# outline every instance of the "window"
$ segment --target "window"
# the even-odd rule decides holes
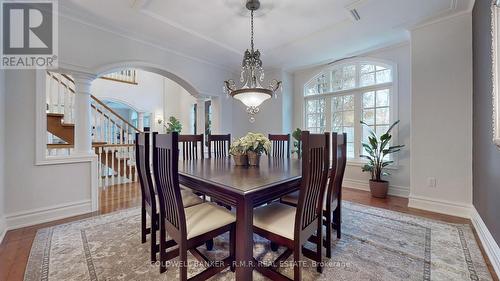
[[[191,122],[191,132],[192,134],[196,134],[197,128],[197,105],[196,103],[192,105],[191,110],[190,118]]]
[[[361,60],[355,62],[336,64],[319,74],[304,86],[304,105],[305,129],[315,133],[321,133],[327,131],[342,133],[347,133],[347,155],[350,160],[362,160],[358,157],[362,152],[361,140],[366,140],[368,136],[367,131],[359,122],[364,121],[379,135],[385,132],[395,119],[395,90],[393,85],[396,84],[394,67],[383,63]]]

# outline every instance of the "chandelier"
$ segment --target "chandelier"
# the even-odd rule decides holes
[[[268,87],[264,88],[261,84],[264,80],[264,70],[262,67],[262,61],[260,58],[261,54],[259,50],[254,50],[254,13],[260,6],[260,0],[248,0],[246,4],[246,8],[251,11],[251,48],[246,50],[243,57],[241,73],[240,79],[241,87],[237,88],[235,81],[231,80],[224,81],[224,91],[227,95],[239,100],[247,107],[246,111],[250,115],[249,119],[250,123],[255,121],[255,116],[259,111],[259,107],[263,102],[272,97],[277,97],[277,91],[282,87],[282,82],[275,79],[276,80],[271,81]]]

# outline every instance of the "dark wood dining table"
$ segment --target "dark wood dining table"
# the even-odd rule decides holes
[[[240,281],[252,280],[253,265],[253,208],[272,201],[288,193],[298,190],[300,186],[301,174],[301,164],[299,159],[289,159],[269,158],[263,156],[258,167],[235,166],[231,158],[220,158],[185,160],[179,162],[179,180],[181,184],[194,190],[198,191],[226,204],[236,208],[236,241],[237,245],[235,254],[236,264],[236,280]]]

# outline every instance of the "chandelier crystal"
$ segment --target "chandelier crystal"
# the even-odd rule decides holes
[[[240,80],[241,85],[238,89],[234,80],[228,80],[224,82],[224,92],[229,96],[241,101],[247,108],[247,112],[250,116],[250,122],[255,122],[255,116],[259,111],[259,107],[263,102],[272,97],[277,97],[277,91],[281,90],[282,82],[275,79],[270,82],[267,88],[263,87],[262,84],[265,76],[262,61],[260,58],[261,54],[259,50],[254,50],[254,11],[260,8],[260,0],[248,0],[246,4],[246,8],[251,11],[251,48],[246,50],[243,57]]]

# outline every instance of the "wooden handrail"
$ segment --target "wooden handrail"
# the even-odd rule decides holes
[[[91,98],[100,105],[102,106],[111,113],[126,124],[131,128],[140,133],[141,131],[122,117],[117,113],[97,98],[91,94]],[[54,79],[59,82],[67,88],[73,93],[75,93],[75,91],[70,87],[63,82],[59,80],[59,79],[48,72],[50,76]],[[60,74],[64,77],[69,81],[73,83],[75,82],[72,78],[65,74]],[[121,128],[119,125],[114,122],[115,124]]]
[[[96,96],[91,95],[91,98],[95,101],[100,105],[104,107],[104,108],[112,113],[112,114],[116,116],[126,124],[130,127],[135,130],[135,132],[141,133],[141,131],[133,125],[119,115],[109,107],[101,101],[95,97]]]
[[[126,147],[135,147],[135,144],[107,144],[97,143],[93,143],[92,146],[93,148],[100,147],[107,148],[107,147],[111,148]],[[66,149],[70,148],[74,148],[74,145],[72,144],[47,144],[47,148],[52,149],[62,149],[62,148]]]

